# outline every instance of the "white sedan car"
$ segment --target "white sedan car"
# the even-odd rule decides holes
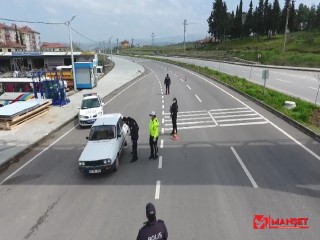
[[[87,94],[84,94],[82,100],[81,107],[79,107],[79,111],[78,115],[79,123],[80,126],[91,126],[99,116],[103,115],[103,108],[104,104],[101,100],[97,93],[91,93]]]
[[[128,132],[128,126],[122,122],[122,115],[119,113],[114,113],[112,114],[106,114],[99,117],[97,119],[91,128],[87,143],[78,161],[79,169],[82,173],[91,174],[106,172],[110,170],[114,170],[117,171],[119,167],[119,160],[121,153],[123,149],[126,144],[126,139]]]

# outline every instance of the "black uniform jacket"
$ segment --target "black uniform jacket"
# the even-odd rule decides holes
[[[168,236],[168,234],[166,226],[163,220],[158,220],[156,221],[151,223],[147,222],[145,224],[139,231],[137,238],[137,240],[167,240]]]

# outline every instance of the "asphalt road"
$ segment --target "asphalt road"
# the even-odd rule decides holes
[[[262,78],[262,74],[263,70],[269,70],[269,77],[266,81],[266,87],[282,92],[289,95],[301,98],[310,102],[320,104],[320,96],[317,97],[317,93],[319,88],[320,82],[320,72],[303,71],[295,70],[291,70],[268,68],[268,66],[263,67],[250,66],[238,65],[221,62],[203,60],[186,58],[174,57],[160,57],[162,58],[171,59],[169,60],[179,61],[204,67],[208,67],[228,74],[244,78],[260,85],[264,85],[264,81]]]
[[[130,143],[122,154],[119,172],[103,175],[85,176],[77,170],[77,161],[85,144],[90,129],[79,129],[76,122],[65,127],[51,139],[29,153],[18,163],[0,175],[0,227],[1,239],[45,239],[49,240],[64,239],[86,240],[91,239],[135,239],[139,229],[145,220],[145,206],[148,201],[156,204],[158,218],[166,221],[170,239],[319,239],[320,205],[320,144],[248,100],[213,81],[194,73],[167,64],[143,60],[137,60],[147,68],[145,75],[120,89],[106,99],[105,113],[120,112],[125,116],[130,116],[136,119],[140,127],[138,146],[138,161],[131,164]],[[309,229],[253,229],[254,217],[257,213],[274,218],[303,218]],[[162,133],[159,139],[159,160],[149,160],[148,131],[149,111],[156,111]],[[173,97],[177,97],[179,106],[178,123],[178,132],[179,140],[174,141],[170,135],[171,129],[171,121],[168,113]],[[164,78],[167,72],[171,75],[172,84],[170,95],[165,95]],[[29,161],[30,163],[15,173],[18,168]],[[263,226],[264,221],[256,221],[259,227]]]

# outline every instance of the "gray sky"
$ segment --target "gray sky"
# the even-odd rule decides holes
[[[85,36],[93,40],[98,41],[108,40],[112,35],[114,42],[118,37],[119,41],[135,39],[150,39],[153,31],[157,38],[173,36],[181,36],[183,39],[183,20],[186,18],[189,24],[187,27],[186,38],[188,38],[188,34],[198,34],[203,36],[207,35],[208,26],[206,20],[211,13],[213,0],[44,0],[15,0],[7,1],[1,0],[1,18],[21,20],[55,22],[64,22],[71,18],[74,13],[76,17],[72,23],[72,27]],[[41,33],[41,41],[56,42],[69,42],[68,30],[66,26],[60,25],[26,24],[18,23],[18,26],[27,25]],[[225,0],[229,12],[235,9],[241,0]],[[308,6],[319,3],[313,0],[296,0],[296,9],[301,2]],[[88,40],[73,32],[73,37],[74,41],[86,42]],[[248,10],[249,0],[243,0],[244,10]],[[259,0],[253,0],[254,7],[257,6]],[[0,21],[10,26],[11,22],[0,20]],[[283,7],[285,0],[280,0],[280,6]]]

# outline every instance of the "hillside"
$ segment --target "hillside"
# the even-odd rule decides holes
[[[147,46],[139,48],[122,49],[120,54],[126,54],[153,55],[155,51],[159,54],[208,58],[220,60],[241,61],[258,62],[265,64],[307,67],[320,68],[320,31],[316,32],[298,32],[287,34],[286,51],[283,51],[283,35],[274,36],[270,38],[264,37],[259,38],[255,37],[239,40],[230,40],[220,43],[210,43],[200,48],[195,48],[195,42],[186,44],[186,52],[183,48],[183,44],[179,44],[167,46]],[[257,59],[257,54],[261,54],[261,59]]]

